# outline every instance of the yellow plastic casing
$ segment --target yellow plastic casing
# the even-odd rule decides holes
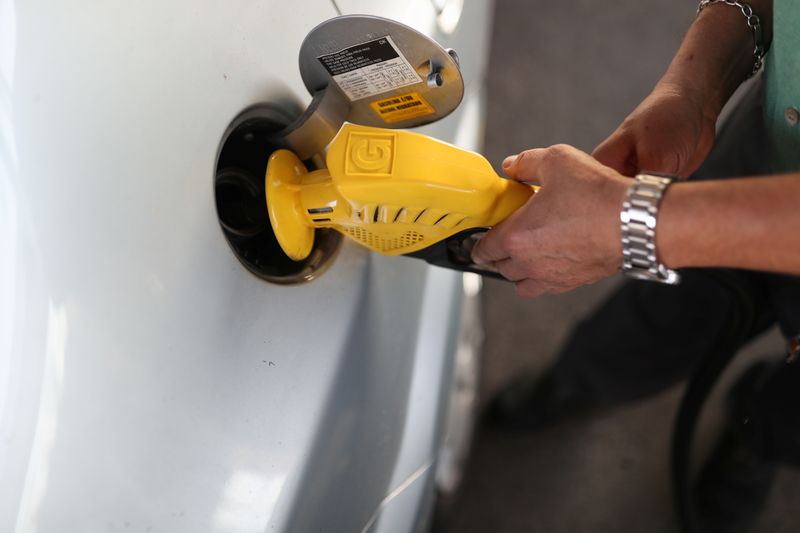
[[[279,150],[271,155],[266,176],[266,195],[271,224],[281,247],[294,260],[303,260],[312,250],[314,228],[332,227],[373,250],[388,255],[399,255],[415,252],[467,229],[495,226],[528,201],[535,188],[498,177],[486,159],[480,155],[418,133],[345,124],[330,145],[326,158],[327,168],[308,173],[300,160],[289,150]]]

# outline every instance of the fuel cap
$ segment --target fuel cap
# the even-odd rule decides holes
[[[345,120],[362,125],[393,128],[409,128],[433,122],[445,117],[458,107],[463,97],[464,85],[455,53],[446,49],[429,37],[401,23],[380,17],[364,15],[345,15],[322,22],[308,34],[301,46],[299,54],[299,67],[303,82],[310,93],[334,89],[349,106]]]

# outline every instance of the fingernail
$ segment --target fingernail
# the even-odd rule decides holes
[[[513,155],[514,156],[509,156],[504,159],[502,163],[502,166],[504,169],[508,168],[512,165],[515,160],[517,156]]]

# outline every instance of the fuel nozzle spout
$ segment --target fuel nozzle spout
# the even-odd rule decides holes
[[[266,174],[266,192],[269,217],[279,243],[287,255],[295,260],[302,260],[312,251],[315,228],[333,228],[370,249],[386,255],[412,255],[425,258],[424,250],[445,244],[451,237],[464,235],[496,225],[529,200],[536,188],[498,177],[485,157],[418,133],[348,124],[343,126],[330,145],[326,158],[327,168],[309,172],[295,154],[287,150],[275,151],[270,158]],[[473,270],[462,265],[444,265],[463,270]]]

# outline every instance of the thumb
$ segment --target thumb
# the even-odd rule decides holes
[[[517,179],[518,164],[519,154],[514,154],[508,156],[503,160],[501,165],[504,172],[509,178],[513,179]]]
[[[512,155],[505,158],[502,164],[504,173],[511,179],[524,183],[535,184],[541,184],[542,177],[541,168],[542,161],[549,149],[541,148],[535,148],[526,150],[516,155]]]

